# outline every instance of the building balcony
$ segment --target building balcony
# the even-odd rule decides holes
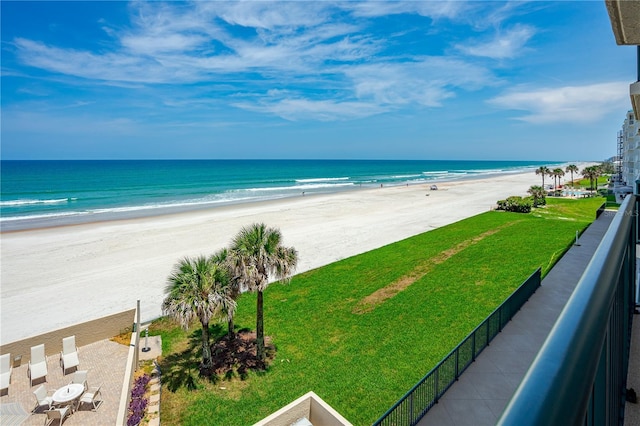
[[[640,119],[640,81],[630,84],[630,93],[631,101],[635,115]],[[640,2],[633,2],[639,4]],[[639,23],[640,22],[640,18],[638,18]],[[637,135],[637,129],[636,132]]]
[[[640,19],[637,18],[640,16],[640,2],[636,1],[620,0],[608,0],[605,1],[611,22],[612,28],[618,45],[640,45]]]
[[[640,46],[640,3],[639,1],[619,0],[607,0],[605,1],[617,45],[633,45]],[[639,61],[638,78],[636,83],[631,84],[630,91],[630,96],[636,120],[640,120],[640,47],[639,48]]]

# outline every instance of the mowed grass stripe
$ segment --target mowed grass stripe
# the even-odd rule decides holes
[[[354,308],[353,313],[360,314],[370,312],[376,307],[406,288],[430,272],[435,266],[444,262],[461,251],[474,244],[478,243],[487,237],[496,233],[507,226],[511,226],[517,222],[512,222],[503,225],[497,229],[492,229],[474,237],[466,240],[449,249],[443,251],[434,257],[425,259],[417,263],[413,270],[392,283],[378,290],[362,299],[358,305]]]

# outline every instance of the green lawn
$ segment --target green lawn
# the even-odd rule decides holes
[[[185,334],[169,320],[156,321],[150,330],[162,335],[164,356],[161,362],[163,373],[162,424],[198,425],[205,424],[250,425],[311,390],[315,392],[355,425],[369,425],[378,418],[446,355],[538,267],[542,267],[544,275],[574,241],[576,230],[581,231],[595,218],[595,211],[603,202],[602,198],[577,199],[548,199],[548,206],[528,214],[489,212],[296,276],[289,285],[272,284],[265,293],[265,334],[271,337],[277,349],[276,359],[266,372],[249,375],[246,380],[222,378],[214,383],[197,378],[199,330],[197,326]],[[411,284],[390,298],[379,300],[362,313],[363,300],[403,277],[412,277]],[[245,294],[240,298],[236,324],[251,329],[255,328],[255,295]],[[212,329],[219,335],[225,331],[222,325]]]
[[[573,186],[584,188],[589,188],[591,185],[590,179],[586,178],[579,178],[579,175],[576,179],[576,175],[574,175],[574,181],[577,183]],[[597,182],[597,186],[600,186],[605,185],[609,182],[610,176],[607,175],[598,177]],[[566,184],[571,185],[568,179]]]

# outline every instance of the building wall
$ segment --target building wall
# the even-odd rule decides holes
[[[76,345],[79,347],[105,339],[111,338],[125,332],[131,332],[136,319],[136,308],[101,318],[74,325],[18,341],[0,345],[0,354],[10,353],[13,358],[20,357],[20,363],[25,363],[29,361],[30,357],[30,347],[45,343],[45,354],[48,356],[59,353],[62,349],[62,339],[74,335],[76,339]]]
[[[635,119],[633,111],[631,110],[627,112],[622,128],[623,138],[623,151],[622,174],[623,181],[630,185],[634,185],[636,179],[640,178],[640,136],[638,132],[640,129],[640,122]]]

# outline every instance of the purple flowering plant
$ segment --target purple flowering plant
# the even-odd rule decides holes
[[[150,375],[145,374],[140,376],[135,380],[134,385],[131,391],[131,398],[129,406],[129,416],[127,422],[127,426],[136,426],[141,422],[144,417],[148,401],[144,396],[146,392],[146,387],[150,380]]]

